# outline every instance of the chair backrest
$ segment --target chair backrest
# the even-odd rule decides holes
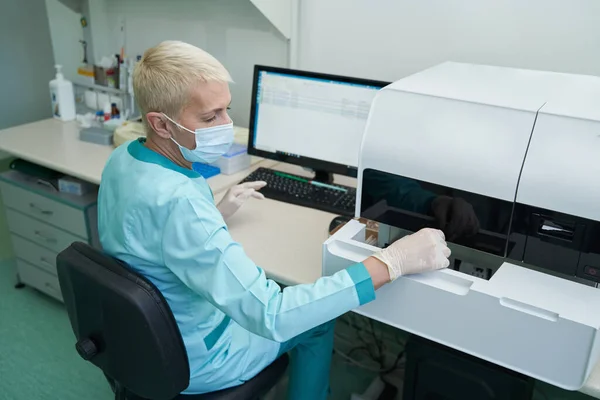
[[[103,370],[105,374],[136,395],[148,399],[157,400],[172,399],[189,386],[189,364],[182,338],[171,311],[165,299],[153,284],[121,262],[94,249],[86,244],[76,242],[59,254],[57,260],[58,275],[61,289],[73,330],[77,339],[77,350],[81,356]]]

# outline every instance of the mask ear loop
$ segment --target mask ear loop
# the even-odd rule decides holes
[[[180,129],[182,128],[186,129],[177,123],[165,114],[163,113],[161,113],[167,120],[171,122]],[[172,134],[171,133],[171,137],[169,139],[173,141],[177,146],[182,147],[174,138]]]
[[[168,116],[166,114],[162,113],[161,113],[162,115],[179,128],[184,130],[192,134],[195,134],[195,132],[183,126],[176,122]]]
[[[171,119],[167,114],[163,113],[161,113],[163,117],[164,117],[173,123],[177,128],[185,130],[191,133],[191,134],[195,134],[194,133],[184,126],[181,125]],[[184,147],[178,143],[177,142],[173,136],[173,134],[170,135],[172,136],[168,139],[171,139],[177,146],[182,147]]]

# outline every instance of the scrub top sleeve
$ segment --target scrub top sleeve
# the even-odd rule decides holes
[[[266,277],[264,271],[247,256],[240,245],[232,239],[220,214],[214,205],[204,198],[198,196],[179,199],[171,211],[163,232],[162,252],[165,265],[185,284],[246,329],[256,334],[275,341],[284,342],[306,331],[331,320],[350,310],[376,298],[371,278],[363,264],[356,264],[331,276],[318,279],[315,283],[291,286],[282,290],[278,284]],[[270,251],[267,245],[263,251]]]

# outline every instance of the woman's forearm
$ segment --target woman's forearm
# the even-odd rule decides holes
[[[381,261],[374,257],[370,257],[363,262],[363,263],[371,277],[372,282],[375,289],[376,290],[385,284],[390,282],[390,277],[387,265]]]

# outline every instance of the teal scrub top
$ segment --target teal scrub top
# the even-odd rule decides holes
[[[241,245],[233,240],[221,215],[216,207],[210,187],[199,173],[180,167],[161,155],[145,147],[143,138],[119,146],[111,155],[102,174],[98,203],[98,225],[101,243],[105,252],[121,260],[150,280],[161,292],[170,306],[183,338],[190,364],[190,392],[199,393],[216,390],[250,379],[276,358],[281,343],[374,299],[375,293],[370,276],[362,263],[356,264],[331,276],[318,279],[315,283],[283,288],[265,276],[265,272],[246,255]],[[261,226],[256,225],[256,234],[260,236]],[[263,251],[270,251],[266,243]]]

